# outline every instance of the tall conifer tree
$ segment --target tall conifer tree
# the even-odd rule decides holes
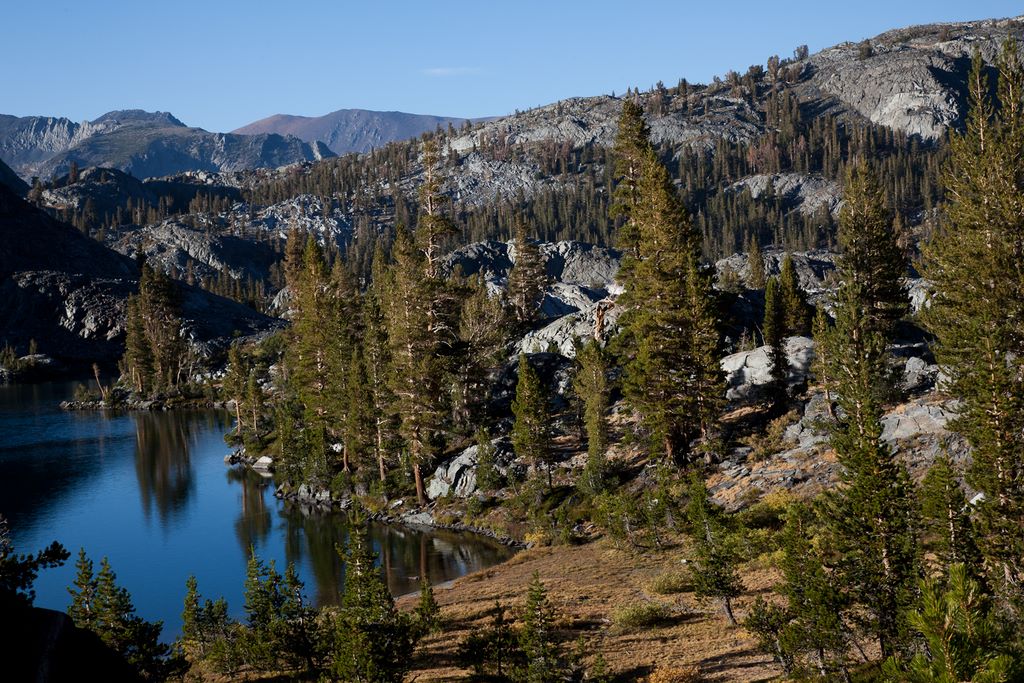
[[[785,336],[805,336],[810,332],[811,324],[811,308],[800,286],[791,255],[787,253],[783,259],[779,276],[779,281],[783,306],[785,313]]]
[[[641,200],[629,211],[637,232],[636,253],[624,256],[630,266],[623,277],[624,291],[619,300],[622,307],[620,347],[636,347],[634,352],[625,353],[624,392],[629,402],[639,412],[654,451],[677,463],[688,458],[688,447],[692,439],[708,435],[716,418],[724,388],[717,357],[720,338],[715,311],[711,272],[700,265],[698,238],[666,169],[650,148],[642,168],[638,189]]]
[[[768,348],[768,359],[771,367],[770,372],[769,399],[776,409],[781,409],[786,403],[788,388],[789,361],[786,351],[786,307],[778,277],[772,277],[768,280],[765,290],[765,310],[762,328],[764,343]]]
[[[905,253],[899,246],[891,212],[886,208],[884,192],[870,167],[861,162],[852,166],[847,174],[838,237],[841,251],[837,266],[844,281],[858,284],[859,299],[857,303],[865,309],[865,319],[870,331],[879,333],[888,340],[892,335],[895,324],[909,309],[909,300],[902,283],[908,268]]]
[[[1002,608],[1020,622],[1024,620],[1024,431],[1024,209],[1024,105],[1024,75],[1015,41],[1006,43],[999,60],[998,111],[992,103],[981,57],[976,53],[968,82],[971,106],[964,133],[952,135],[950,160],[945,175],[948,223],[926,249],[926,275],[934,284],[934,293],[925,320],[938,339],[936,355],[948,378],[945,388],[961,401],[958,417],[950,426],[970,442],[973,462],[967,473],[968,483],[985,496],[978,504],[978,535],[990,583],[999,593]]]
[[[518,221],[516,225],[514,237],[516,259],[508,277],[507,296],[516,322],[522,327],[526,327],[535,320],[544,297],[546,282],[546,272],[544,260],[537,245],[528,238],[525,221]]]
[[[876,638],[885,657],[902,651],[908,644],[905,617],[909,606],[913,604],[920,574],[917,499],[908,471],[882,439],[881,404],[886,366],[885,341],[880,333],[872,329],[872,316],[862,305],[865,297],[862,280],[843,278],[835,308],[836,324],[826,335],[827,360],[843,416],[834,426],[830,441],[842,466],[840,487],[827,495],[824,504],[830,539],[841,584],[848,597],[862,612],[855,611],[867,632]]]
[[[527,356],[520,353],[518,365],[518,378],[515,398],[512,405],[512,409],[515,419],[512,431],[512,442],[516,455],[523,458],[532,464],[537,472],[542,468],[546,469],[548,488],[552,487],[552,470],[554,462],[552,449],[548,400],[545,389],[536,371],[531,365]]]
[[[597,493],[602,490],[607,467],[606,452],[608,445],[608,425],[606,413],[608,407],[610,390],[609,386],[607,353],[598,340],[593,339],[578,348],[576,355],[576,370],[573,380],[573,390],[578,398],[583,404],[588,456],[583,478],[586,490]]]

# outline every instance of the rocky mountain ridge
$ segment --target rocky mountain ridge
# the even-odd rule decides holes
[[[26,180],[34,176],[46,178],[67,173],[74,163],[80,167],[99,166],[114,168],[141,178],[164,176],[187,171],[225,171],[282,166],[304,161],[321,160],[335,155],[324,144],[315,142],[310,144],[294,137],[271,134],[249,135],[213,133],[186,125],[167,112],[112,111],[92,121],[77,123],[65,118],[0,116],[0,157]]]
[[[355,152],[364,153],[393,141],[406,140],[437,129],[445,129],[451,126],[460,127],[468,120],[463,118],[415,114],[395,111],[375,111],[360,109],[342,109],[317,117],[277,114],[254,122],[231,131],[236,134],[253,135],[274,133],[284,136],[293,136],[308,143],[321,142],[337,155]]]

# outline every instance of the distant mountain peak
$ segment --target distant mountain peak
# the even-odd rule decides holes
[[[271,133],[294,136],[308,143],[321,142],[336,154],[356,152],[366,152],[391,142],[409,139],[440,127],[446,129],[449,125],[460,126],[468,119],[462,118],[416,114],[394,111],[379,111],[360,109],[342,109],[320,116],[315,117],[285,114],[275,114],[237,129],[232,132],[249,135]]]
[[[89,123],[95,124],[104,123],[114,123],[127,124],[132,123],[151,124],[163,124],[178,127],[188,127],[184,123],[168,112],[150,112],[139,109],[130,109],[128,110],[116,110],[108,112]]]

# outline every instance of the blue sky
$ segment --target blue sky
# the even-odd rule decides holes
[[[814,51],[845,40],[859,40],[907,24],[1014,16],[1024,11],[1018,3],[1001,1],[782,1],[571,2],[564,0],[501,2],[444,2],[440,0],[302,1],[268,3],[257,0],[72,1],[6,3],[0,28],[0,57],[5,67],[0,85],[0,114],[66,116],[75,120],[92,119],[109,110],[131,108],[170,111],[186,123],[223,132],[275,113],[318,115],[346,107],[472,117],[503,114],[571,96],[625,91],[628,86],[648,87],[660,80],[671,86],[682,76],[699,83],[732,69],[742,71],[774,54],[788,56],[799,43]]]

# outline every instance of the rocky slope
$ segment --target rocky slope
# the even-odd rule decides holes
[[[296,138],[273,134],[245,135],[213,133],[186,125],[168,113],[130,110],[109,112],[93,121],[77,123],[64,118],[0,116],[0,157],[24,178],[38,176],[46,178],[67,173],[73,162],[80,167],[101,166],[119,169],[140,178],[169,175],[191,170],[222,171],[279,166],[329,157],[334,155],[323,143],[308,144]]]
[[[444,129],[451,125],[459,128],[467,120],[452,117],[412,114],[394,111],[386,112],[357,109],[343,109],[317,117],[277,114],[236,129],[233,133],[247,135],[274,134],[296,137],[308,143],[321,142],[337,155],[355,152],[363,153],[390,142],[410,139],[439,128]]]
[[[783,60],[774,72],[761,67],[753,86],[737,73],[706,85],[690,84],[684,92],[666,88],[642,95],[653,140],[667,150],[696,149],[712,152],[720,140],[736,143],[754,142],[769,130],[765,108],[773,90],[793,94],[805,119],[833,116],[840,122],[869,122],[930,143],[940,138],[949,127],[959,127],[966,111],[966,80],[971,55],[976,48],[991,61],[1006,36],[1024,37],[1024,17],[1007,19],[918,26],[889,31],[861,43],[844,43],[807,56]],[[486,122],[450,136],[441,147],[459,156],[447,187],[455,199],[473,207],[499,198],[522,197],[527,199],[541,191],[578,180],[573,172],[583,174],[585,163],[561,179],[544,172],[542,159],[554,150],[569,151],[612,146],[622,102],[620,97],[604,95],[569,99]],[[731,190],[749,189],[757,197],[771,181],[790,207],[808,214],[825,207],[834,212],[838,201],[835,184],[818,176],[781,175],[743,179]],[[411,193],[419,176],[414,174],[402,187]]]
[[[40,352],[72,363],[113,360],[120,356],[123,346],[125,301],[138,289],[138,271],[134,260],[108,249],[18,198],[5,186],[0,186],[0,346],[10,345],[23,354],[34,339]],[[183,333],[201,355],[216,354],[228,344],[236,330],[245,336],[274,328],[277,322],[244,306],[196,288],[181,285]]]
[[[193,279],[198,282],[225,273],[232,278],[243,281],[250,277],[260,282],[268,277],[270,266],[281,258],[266,241],[245,238],[241,235],[223,234],[186,224],[173,218],[152,225],[140,226],[127,226],[108,237],[107,244],[116,251],[129,256],[144,255],[150,264],[159,264],[165,272],[176,273],[183,278]]]

